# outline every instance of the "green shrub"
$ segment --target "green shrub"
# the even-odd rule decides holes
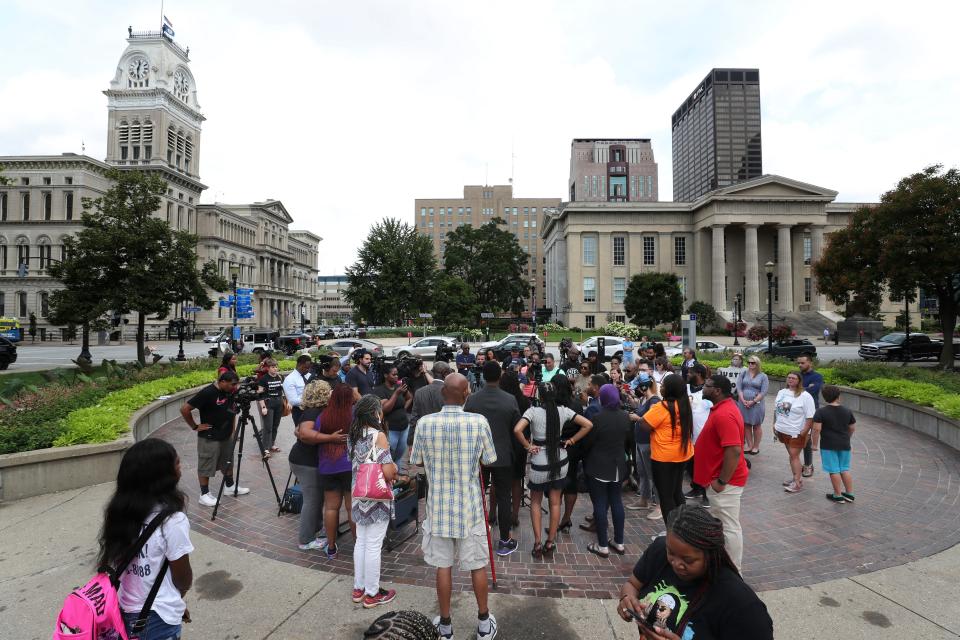
[[[960,396],[954,395],[945,395],[934,401],[933,405],[935,409],[948,416],[953,418],[960,419]]]
[[[853,383],[852,387],[872,392],[885,397],[899,398],[912,403],[925,406],[934,406],[934,402],[948,395],[939,387],[933,384],[912,382],[911,381],[886,378],[879,378]]]

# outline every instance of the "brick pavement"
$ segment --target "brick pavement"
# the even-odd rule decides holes
[[[833,504],[824,497],[830,481],[820,470],[806,482],[804,491],[793,495],[782,492],[781,481],[790,474],[782,445],[773,446],[768,425],[760,456],[752,456],[753,467],[743,500],[741,518],[745,536],[744,577],[757,591],[807,585],[898,565],[940,552],[960,542],[960,454],[925,436],[878,419],[857,415],[858,427],[853,439],[852,470],[857,498],[856,504]],[[330,562],[319,552],[300,552],[296,546],[297,516],[286,514],[277,518],[277,506],[266,475],[249,437],[241,469],[241,484],[251,488],[250,496],[224,498],[216,521],[210,522],[208,509],[197,505],[195,436],[179,419],[162,427],[156,434],[175,445],[181,455],[184,488],[191,500],[192,528],[214,539],[272,559],[352,576],[352,536],[343,536],[338,558]],[[498,592],[553,597],[611,597],[655,532],[662,531],[663,522],[646,520],[644,511],[626,511],[626,555],[600,559],[585,550],[593,535],[576,529],[559,536],[557,552],[550,559],[536,560],[529,554],[533,543],[528,514],[521,511],[521,526],[513,532],[520,544],[519,552],[497,561]],[[383,556],[383,578],[394,583],[433,586],[435,573],[421,559],[419,534]],[[284,452],[269,461],[281,493],[289,471]],[[278,444],[287,452],[293,440],[291,420],[283,421]],[[590,510],[589,498],[583,494],[577,504],[573,523],[579,523]],[[469,574],[454,572],[454,587],[469,592]],[[773,415],[768,401],[767,416]]]

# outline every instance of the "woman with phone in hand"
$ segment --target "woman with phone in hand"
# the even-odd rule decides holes
[[[722,523],[701,505],[680,505],[671,512],[667,525],[667,535],[659,537],[649,546],[635,566],[629,580],[621,587],[617,613],[624,620],[638,625],[641,638],[648,640],[682,639],[705,640],[773,640],[773,625],[765,605],[742,579],[725,548]]]

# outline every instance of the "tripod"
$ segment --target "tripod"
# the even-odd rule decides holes
[[[250,413],[250,401],[240,401],[241,413],[238,421],[237,458],[236,472],[233,476],[234,484],[232,488],[236,497],[240,476],[240,466],[242,461],[246,427],[247,423],[251,425],[258,447],[258,451],[264,451],[261,433]],[[211,519],[215,521],[224,490],[225,482],[233,463],[231,458],[224,473],[217,495],[217,501],[214,507]],[[262,460],[279,506],[282,502],[267,458],[262,456]]]

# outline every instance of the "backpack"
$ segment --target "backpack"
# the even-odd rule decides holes
[[[121,579],[129,564],[162,522],[171,513],[163,511],[150,521],[117,569],[99,572],[85,585],[76,589],[67,596],[57,618],[52,640],[129,640],[119,607],[118,590]],[[166,573],[168,562],[164,561],[135,624],[133,629],[137,634],[144,629],[152,606]]]
[[[296,514],[301,513],[303,502],[303,498],[301,486],[298,482],[291,487],[287,488],[284,492],[280,507],[280,513],[284,512]]]

